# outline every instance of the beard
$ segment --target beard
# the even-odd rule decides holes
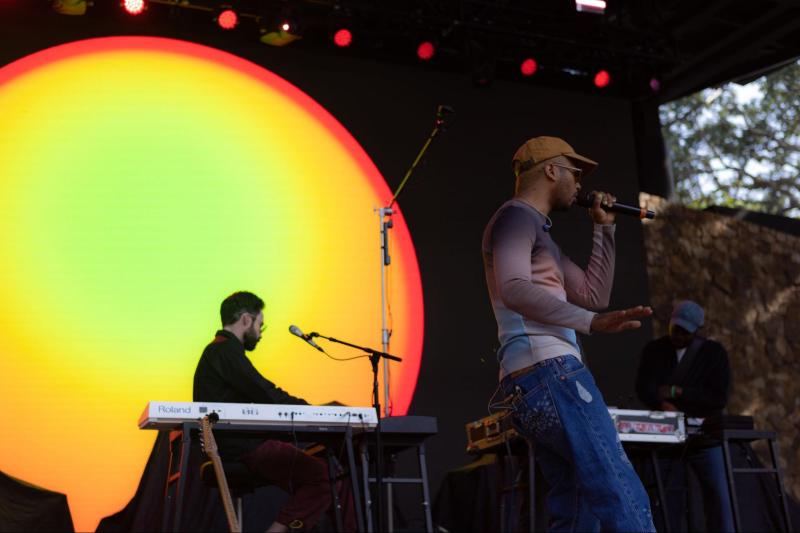
[[[557,198],[552,207],[552,211],[556,211],[561,212],[568,211],[573,206],[575,198],[574,190],[561,189],[558,194]]]
[[[243,343],[245,350],[250,351],[254,350],[256,346],[260,340],[259,334],[251,328],[245,331],[243,335]]]

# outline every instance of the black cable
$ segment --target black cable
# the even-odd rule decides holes
[[[346,358],[339,358],[332,356],[326,352],[327,351],[322,350],[322,353],[331,359],[337,361],[348,361],[363,358],[368,358],[371,356],[367,355],[363,355]]]

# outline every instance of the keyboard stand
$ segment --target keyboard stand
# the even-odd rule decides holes
[[[735,530],[741,532],[741,520],[735,484],[735,474],[766,474],[775,476],[775,488],[777,489],[785,528],[787,532],[792,531],[791,522],[782,478],[782,474],[778,460],[778,451],[775,431],[743,430],[721,430],[712,434],[722,440],[722,444],[725,463],[725,467],[732,507]],[[733,468],[731,459],[730,442],[751,442],[756,440],[767,440],[769,445],[772,468]]]
[[[161,531],[180,531],[183,497],[186,485],[186,477],[184,473],[188,471],[188,467],[191,443],[191,429],[199,430],[199,423],[182,423],[182,429],[169,431],[169,462],[165,492]],[[179,446],[179,462],[175,461],[175,447]]]
[[[394,532],[394,521],[392,499],[392,484],[415,484],[420,486],[422,494],[421,504],[424,512],[426,532],[433,533],[433,525],[430,492],[427,472],[425,439],[438,433],[436,417],[418,416],[395,416],[381,419],[381,435],[384,457],[411,448],[415,449],[418,457],[419,477],[407,477],[385,476],[381,479],[383,487],[375,487],[378,491],[386,488],[386,532],[390,533]],[[374,443],[369,441],[369,435],[365,435],[359,443],[364,489],[365,512],[367,532],[383,531],[384,524],[373,524],[370,483],[376,483],[376,478],[369,475],[369,448],[375,449]]]
[[[199,431],[199,422],[183,422],[180,428],[170,431],[169,440],[170,453],[162,519],[162,531],[182,532],[181,521],[186,488],[186,475],[189,465],[189,458],[193,431]],[[352,487],[357,526],[359,533],[366,532],[361,497],[361,492],[353,442],[353,426],[330,428],[322,434],[327,435],[341,433],[345,443],[348,466]],[[266,439],[272,434],[291,433],[309,435],[318,439],[322,433],[306,427],[290,426],[272,426],[267,429],[262,426],[241,424],[217,424],[214,431],[243,431],[264,434]],[[335,499],[332,503],[336,516],[337,528],[341,519],[338,503]],[[330,482],[335,483],[333,477]]]
[[[502,443],[495,451],[497,458],[497,489],[499,506],[497,518],[499,526],[497,531],[504,533],[520,530],[521,520],[524,516],[523,509],[527,504],[528,516],[528,526],[527,531],[531,533],[535,532],[536,516],[536,493],[535,486],[536,482],[535,445],[531,440],[516,438],[514,442]],[[521,493],[524,501],[520,501],[519,509],[514,512],[514,505],[517,493]],[[523,472],[526,474],[524,481],[518,474]]]

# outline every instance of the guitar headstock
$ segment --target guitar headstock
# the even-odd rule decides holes
[[[218,457],[218,448],[215,439],[211,430],[211,426],[218,418],[215,412],[210,415],[207,415],[200,420],[202,440],[202,447],[206,454],[212,457]]]

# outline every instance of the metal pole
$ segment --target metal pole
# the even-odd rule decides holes
[[[386,277],[387,269],[391,263],[391,258],[389,254],[389,231],[393,225],[391,218],[394,210],[390,207],[379,208],[379,215],[381,242],[381,315],[382,321],[381,332],[382,352],[388,352],[389,347],[390,333],[388,329],[387,318],[387,288]],[[389,360],[383,359],[383,416],[391,416],[390,390],[389,373]],[[378,413],[379,418],[382,413]]]

